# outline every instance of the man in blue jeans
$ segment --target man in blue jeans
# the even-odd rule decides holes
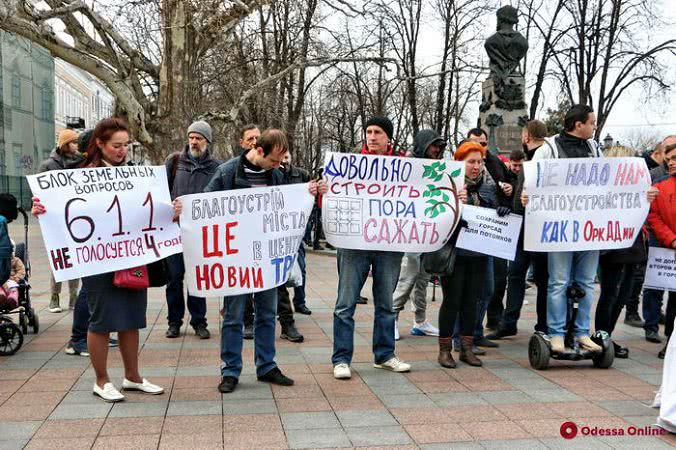
[[[338,296],[334,311],[333,331],[334,338],[332,362],[334,366],[334,378],[339,379],[351,379],[350,367],[354,348],[354,314],[361,290],[371,270],[373,278],[374,324],[373,335],[373,351],[375,359],[374,367],[399,372],[406,372],[410,370],[410,365],[399,360],[394,354],[395,346],[394,332],[396,315],[393,311],[393,293],[397,284],[403,253],[398,252],[344,249],[338,248],[337,257],[339,277]],[[393,123],[385,117],[373,117],[365,123],[366,141],[362,153],[366,154],[394,156],[394,151],[389,143],[393,135]]]
[[[283,175],[278,169],[285,153],[288,152],[288,140],[281,130],[270,129],[263,132],[255,147],[219,166],[204,192],[209,192],[283,185]],[[275,361],[275,320],[277,313],[277,287],[263,291],[253,293],[254,311],[254,339],[256,372],[258,380],[284,386],[293,386],[294,381],[282,374]],[[221,331],[221,381],[218,388],[221,393],[229,393],[235,391],[243,366],[242,355],[245,306],[252,293],[240,294],[223,298],[223,319]],[[310,193],[326,192],[326,184],[310,182]]]
[[[549,252],[548,257],[548,266],[549,276],[547,293],[548,297],[547,310],[548,333],[551,339],[551,350],[556,353],[565,351],[564,340],[568,311],[567,287],[575,283],[585,291],[585,296],[580,300],[574,328],[574,336],[583,349],[599,352],[603,349],[589,338],[594,279],[597,271],[599,256],[599,251],[575,251],[571,252]],[[557,135],[546,139],[548,145],[541,146],[534,154],[533,160],[563,158],[579,158],[600,157],[601,153],[593,137],[596,122],[593,110],[588,105],[573,105],[564,118],[564,131]],[[525,206],[528,201],[525,191],[521,198]]]
[[[180,196],[203,192],[205,187],[215,172],[220,162],[212,157],[210,145],[212,141],[212,131],[210,125],[203,121],[196,121],[188,129],[188,143],[181,152],[176,152],[169,156],[165,163],[170,192],[172,200]],[[166,287],[166,296],[168,311],[168,328],[165,334],[167,338],[179,338],[185,312],[184,284],[185,268],[182,253],[169,256],[166,260],[169,271],[169,280]],[[190,323],[199,339],[208,339],[210,334],[207,328],[206,313],[206,298],[193,296],[188,293],[187,304],[190,315]]]

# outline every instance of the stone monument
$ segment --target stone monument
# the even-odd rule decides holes
[[[519,67],[520,60],[526,55],[528,48],[528,43],[524,36],[513,29],[518,21],[518,11],[510,5],[499,8],[497,12],[497,32],[487,39],[484,46],[489,58],[490,75],[482,84],[482,99],[480,107],[480,124],[489,134],[489,150],[495,153],[508,153],[513,150],[522,148],[521,143],[521,131],[528,118],[524,97],[525,91],[525,78]]]

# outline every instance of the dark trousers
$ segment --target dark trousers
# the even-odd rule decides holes
[[[439,312],[439,321],[440,337],[452,337],[457,316],[460,321],[460,336],[473,336],[476,323],[477,305],[484,291],[483,287],[485,280],[485,271],[488,257],[482,256],[475,256],[457,255],[453,272],[450,276],[444,276],[440,278],[443,295],[443,300]]]
[[[494,291],[487,310],[487,328],[495,328],[498,326],[504,310],[503,300],[505,295],[507,285],[508,261],[504,259],[497,258],[493,258],[494,274]]]
[[[612,335],[621,312],[628,299],[632,292],[633,285],[637,268],[637,264],[615,264],[602,257],[600,262],[601,272],[601,290],[595,315],[595,328],[597,331],[602,330]]]
[[[635,264],[634,276],[633,279],[631,292],[626,304],[626,315],[638,315],[640,297],[642,290],[645,277],[646,267],[646,263]]]
[[[508,273],[507,298],[499,329],[516,333],[517,325],[524,300],[526,277],[531,261],[533,264],[535,281],[537,288],[537,302],[536,306],[537,318],[536,331],[547,332],[547,288],[548,284],[547,259],[547,253],[541,252],[528,252],[523,249],[523,237],[521,236],[517,248],[515,259],[509,264]]]
[[[81,287],[73,311],[73,316],[71,340],[72,343],[81,342],[87,342],[87,334],[89,326],[90,314],[86,296],[85,289]]]
[[[643,316],[645,323],[644,327],[645,331],[659,331],[659,317],[661,309],[664,291],[646,288],[643,292]],[[669,292],[665,321],[665,335],[670,337],[674,324],[674,319],[676,316],[676,291]]]
[[[321,208],[316,208],[313,210],[314,216],[314,229],[313,246],[317,248],[320,244],[320,240],[323,235],[322,215]]]
[[[180,327],[183,323],[183,318],[185,314],[185,304],[183,280],[185,273],[185,268],[182,253],[170,255],[167,259],[169,270],[169,281],[166,287],[166,295],[168,310],[168,314],[167,319],[169,324],[176,324]],[[206,299],[188,294],[187,304],[190,315],[190,325],[195,328],[199,326],[206,326]]]

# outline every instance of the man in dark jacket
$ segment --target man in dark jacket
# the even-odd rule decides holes
[[[78,133],[71,129],[64,129],[59,133],[57,147],[53,150],[48,158],[39,165],[38,172],[43,172],[55,170],[60,170],[76,168],[84,159],[82,154],[78,150]],[[62,283],[54,280],[53,274],[50,274],[50,289],[51,293],[50,304],[48,310],[53,313],[60,313],[62,310],[60,306],[60,296]],[[79,284],[79,279],[68,280],[70,297],[69,302],[69,309],[73,309],[75,305],[77,297]]]
[[[278,169],[284,156],[288,151],[288,142],[283,132],[279,130],[271,129],[263,132],[256,147],[219,166],[216,172],[205,189],[206,192],[221,191],[269,186],[276,186],[284,184],[284,176]],[[283,375],[275,361],[275,318],[277,311],[277,287],[263,291],[254,293],[255,312],[254,335],[256,371],[258,380],[285,386],[293,385],[293,380]],[[242,370],[243,320],[245,304],[252,294],[242,294],[224,297],[224,315],[221,332],[221,381],[218,388],[221,393],[233,392],[237,384]],[[326,185],[322,183],[310,183],[310,193],[326,192]]]
[[[208,123],[200,120],[190,125],[188,129],[188,143],[183,151],[174,153],[168,157],[165,163],[171,196],[172,200],[183,195],[203,192],[220,163],[211,156],[210,146],[212,139],[212,130]],[[185,273],[185,269],[182,252],[166,258],[169,268],[169,281],[166,287],[166,295],[168,311],[168,328],[165,334],[166,338],[177,338],[180,334],[180,330],[185,312],[185,305],[183,281]],[[210,334],[207,328],[206,313],[206,298],[192,296],[188,293],[187,305],[190,313],[190,324],[201,339],[208,339]]]
[[[292,342],[303,342],[304,338],[296,328],[289,293],[285,285],[281,285],[277,288],[278,302],[278,318],[281,328],[281,338],[286,339]],[[301,244],[297,259],[302,275],[302,284],[294,287],[294,296],[293,301],[296,312],[308,315],[312,313],[305,303],[305,280],[306,276],[305,251]],[[296,167],[291,164],[291,157],[288,151],[283,158],[280,168],[283,175],[283,184],[295,184],[306,183],[310,181],[309,175],[304,169]]]
[[[496,331],[486,337],[491,340],[517,335],[517,325],[524,300],[526,278],[529,266],[533,264],[536,283],[538,291],[537,296],[537,323],[535,327],[536,331],[547,332],[546,319],[547,287],[547,254],[542,252],[528,252],[523,249],[524,224],[522,224],[519,240],[514,261],[508,267],[507,276],[508,280],[506,305]],[[513,183],[513,212],[523,216],[525,211],[520,199],[524,181],[523,171],[516,173],[510,170],[495,156],[488,152],[486,160],[487,168],[498,184]],[[545,144],[545,139],[547,135],[547,126],[539,120],[530,120],[522,131],[522,144],[526,159],[531,160],[536,151]]]
[[[411,296],[415,309],[415,322],[411,329],[410,334],[416,336],[439,336],[439,330],[426,320],[426,304],[427,287],[431,277],[421,266],[421,253],[406,253],[403,258],[399,278],[393,296],[393,309],[397,315],[395,325],[395,340],[399,340],[398,317]],[[447,143],[435,130],[425,129],[418,132],[414,139],[414,145],[410,155],[415,158],[436,159],[441,159]]]

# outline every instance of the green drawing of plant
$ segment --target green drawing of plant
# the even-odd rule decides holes
[[[461,175],[461,169],[459,168],[450,173],[446,172],[447,166],[445,162],[437,161],[429,165],[423,165],[424,171],[423,178],[434,182],[427,184],[422,197],[429,198],[426,202],[429,206],[425,209],[424,214],[433,219],[449,210],[454,216],[454,224],[450,231],[454,230],[460,219],[460,203],[457,190],[457,185],[453,179]],[[444,180],[444,175],[447,177],[451,187],[444,185],[436,184]]]

